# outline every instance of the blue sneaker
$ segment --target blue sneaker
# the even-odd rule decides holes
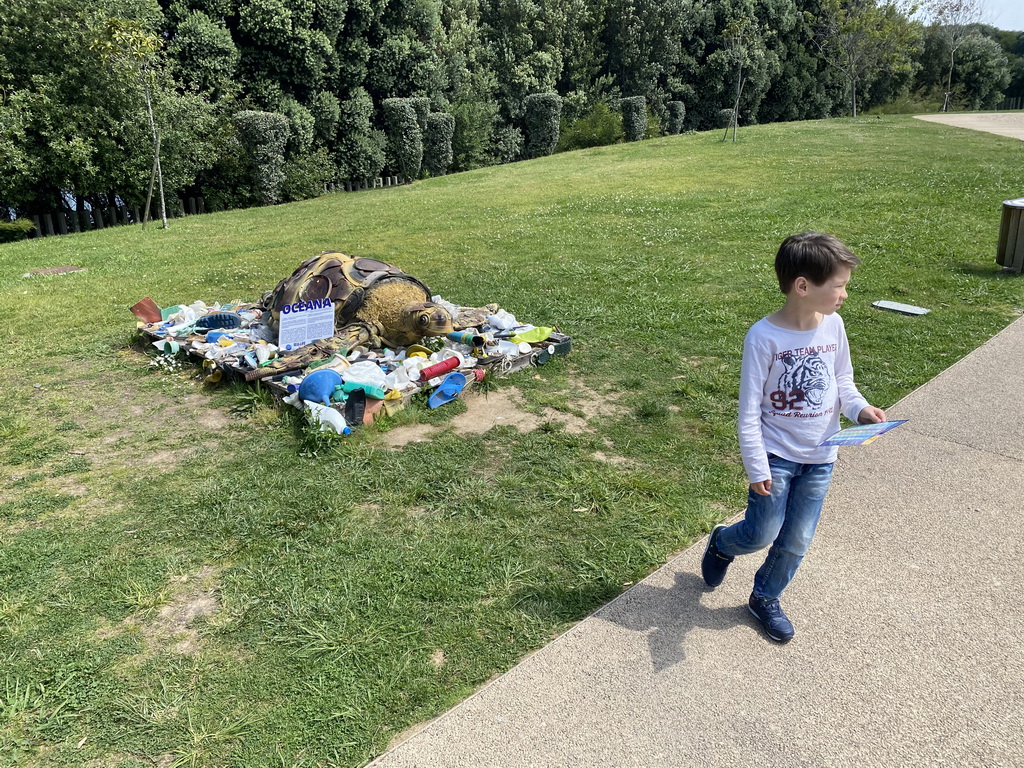
[[[702,575],[706,584],[713,588],[719,586],[723,581],[728,567],[734,559],[720,553],[715,544],[718,532],[727,526],[720,524],[714,527],[709,535],[701,566]]]
[[[767,635],[776,642],[785,643],[792,639],[795,633],[794,627],[782,610],[778,599],[763,599],[752,594],[749,599],[748,606],[750,613],[758,619]]]

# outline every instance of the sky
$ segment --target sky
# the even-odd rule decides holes
[[[1024,0],[984,0],[987,11],[985,21],[1000,29],[1016,31],[1024,31]]]

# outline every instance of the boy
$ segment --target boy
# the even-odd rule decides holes
[[[710,534],[702,562],[702,577],[711,588],[722,583],[728,566],[736,556],[751,553],[771,545],[763,565],[756,573],[748,607],[772,640],[785,643],[794,636],[793,626],[781,609],[778,598],[793,577],[811,542],[829,484],[838,448],[817,445],[839,429],[840,408],[847,417],[861,424],[885,421],[885,412],[868,404],[856,388],[843,321],[836,312],[847,296],[846,287],[853,269],[861,260],[832,235],[809,232],[786,238],[776,256],[775,267],[781,291],[787,297],[781,309],[754,324],[746,334],[742,359],[739,404],[739,444],[750,487],[745,518],[732,526],[716,525]]]

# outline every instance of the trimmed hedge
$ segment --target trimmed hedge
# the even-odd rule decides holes
[[[423,137],[419,125],[415,109],[410,100],[402,98],[390,98],[384,100],[381,105],[387,137],[387,165],[405,180],[413,180],[419,176],[423,158]]]
[[[386,137],[384,133],[373,128],[372,119],[374,112],[373,101],[365,89],[357,88],[350,99],[341,102],[339,110],[340,114],[338,126],[338,147],[336,151],[336,162],[340,179],[356,182],[375,178],[380,175],[385,163]]]
[[[410,97],[408,101],[415,111],[417,122],[422,133],[426,132],[428,114],[429,116],[431,109],[430,97]]]
[[[11,222],[0,222],[0,243],[12,242],[27,239],[34,233],[35,226],[32,220],[24,218],[18,218]]]
[[[669,116],[667,129],[669,134],[673,135],[682,133],[686,114],[686,110],[684,102],[680,101],[669,101],[666,105]]]
[[[288,143],[287,150],[288,158],[307,153],[312,146],[315,136],[315,119],[312,113],[295,99],[287,96],[282,102],[279,112],[289,119],[291,133]]]
[[[733,124],[734,110],[730,108],[724,108],[718,111],[718,128],[724,128],[729,127]]]
[[[525,157],[529,159],[550,155],[558,144],[562,101],[561,96],[556,93],[539,93],[528,95],[525,100],[525,117],[526,141],[524,151]]]
[[[442,176],[446,174],[453,161],[453,146],[452,142],[455,128],[455,117],[448,113],[439,112],[429,114],[426,123],[426,130],[424,136],[424,164],[431,176]]]
[[[285,179],[282,188],[282,198],[286,201],[295,201],[319,197],[324,193],[325,185],[335,180],[337,174],[334,162],[327,150],[322,147],[317,147],[309,153],[300,155],[288,160],[284,168]]]
[[[268,205],[279,202],[281,197],[281,189],[285,179],[284,166],[286,148],[291,132],[291,126],[288,118],[281,114],[255,111],[242,111],[235,114],[234,121],[240,142],[248,153],[254,165],[253,170],[262,204]]]
[[[332,143],[336,135],[341,116],[340,102],[335,95],[327,91],[320,91],[313,95],[308,108],[314,120],[316,139],[322,143],[327,144]]]
[[[626,141],[638,141],[644,138],[647,126],[646,99],[642,96],[634,96],[621,98],[621,106],[623,125]]]

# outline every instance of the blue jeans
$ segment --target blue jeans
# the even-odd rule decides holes
[[[777,599],[792,579],[808,548],[815,532],[832,475],[833,464],[800,464],[769,454],[772,483],[770,496],[761,496],[750,489],[745,519],[719,531],[715,543],[718,550],[725,556],[743,555],[771,546],[764,563],[754,577],[753,595],[765,599]]]

